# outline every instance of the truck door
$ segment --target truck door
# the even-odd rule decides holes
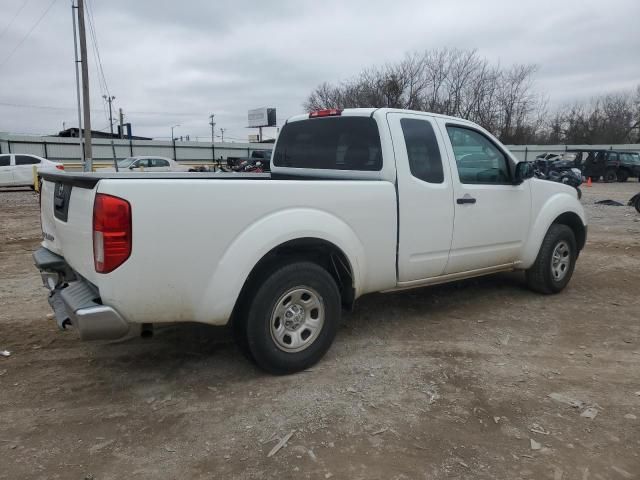
[[[443,274],[447,263],[452,239],[454,210],[451,173],[446,160],[442,137],[431,116],[422,114],[388,113],[387,118],[391,133],[396,162],[399,216],[398,263],[398,282],[404,282],[425,279]]]
[[[513,162],[497,143],[480,130],[465,124],[439,118],[439,126],[448,138],[446,144],[451,167],[455,171],[453,178],[455,217],[450,257],[445,273],[450,274],[511,264],[519,260],[524,242],[528,235],[531,205],[530,181],[514,186],[512,180]]]

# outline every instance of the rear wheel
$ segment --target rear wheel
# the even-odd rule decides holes
[[[629,172],[628,172],[625,170],[618,170],[617,175],[617,181],[620,182],[625,182],[628,180],[629,176]]]
[[[613,169],[607,169],[605,173],[604,178],[605,182],[612,183],[610,182],[615,182],[617,179],[617,174],[615,170]]]
[[[577,248],[574,233],[568,226],[560,224],[552,224],[543,241],[535,262],[526,272],[527,285],[533,290],[545,294],[557,293],[564,289],[569,282],[573,273],[577,256]]]
[[[246,348],[259,367],[273,374],[286,374],[306,369],[320,360],[328,350],[336,334],[340,319],[341,305],[339,290],[332,276],[324,269],[315,263],[304,261],[297,261],[281,266],[265,276],[238,320],[237,332],[245,338],[237,340]]]

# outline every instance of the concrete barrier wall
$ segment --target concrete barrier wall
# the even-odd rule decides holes
[[[212,163],[214,158],[218,161],[225,160],[229,157],[241,157],[250,156],[253,150],[272,150],[273,144],[217,142],[213,145],[206,142],[179,142],[148,140],[118,140],[113,141],[117,159],[138,155],[156,155],[171,158],[187,163]],[[79,140],[74,138],[47,137],[16,135],[0,132],[0,153],[29,153],[70,164],[80,163],[80,153]],[[510,145],[506,147],[520,160],[532,160],[541,153],[564,153],[567,149],[588,148],[599,148],[640,152],[640,144],[620,144],[616,145]],[[93,160],[98,163],[112,161],[113,155],[110,139],[93,139]]]
[[[508,145],[507,147],[514,156],[520,160],[533,160],[538,155],[545,153],[555,153],[562,154],[567,150],[584,148],[585,149],[607,149],[640,152],[640,144],[626,144],[604,145],[584,145]]]
[[[218,142],[214,144],[204,142],[182,141],[173,142],[169,141],[143,140],[122,140],[118,139],[113,141],[117,159],[138,155],[156,155],[175,159],[179,161],[195,163],[211,163],[215,160],[225,160],[229,157],[249,157],[254,150],[269,150],[273,149],[273,144]],[[0,153],[24,153],[38,155],[54,161],[60,161],[67,164],[81,163],[81,155],[79,138],[45,137],[7,134],[0,132]],[[92,146],[94,163],[108,162],[113,160],[113,149],[110,139],[93,139]]]

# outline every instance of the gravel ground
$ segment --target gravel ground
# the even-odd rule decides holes
[[[333,348],[317,366],[300,374],[283,377],[267,376],[248,363],[234,346],[226,329],[189,325],[161,329],[155,337],[108,345],[80,343],[72,332],[60,332],[46,316],[50,311],[30,254],[38,245],[40,233],[36,196],[28,191],[0,191],[0,349],[10,350],[11,357],[0,357],[0,478],[120,479],[126,478],[314,478],[621,479],[640,478],[640,216],[630,207],[595,206],[593,201],[608,198],[624,202],[640,190],[638,182],[622,184],[597,184],[583,191],[590,222],[588,242],[568,288],[561,295],[546,297],[525,290],[521,274],[504,274],[444,286],[362,298],[353,314],[346,315]],[[268,456],[279,440],[291,434],[289,441],[276,454]]]

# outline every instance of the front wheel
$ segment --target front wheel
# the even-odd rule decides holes
[[[304,261],[296,261],[279,267],[266,276],[244,310],[243,317],[238,319],[242,324],[242,330],[246,337],[246,344],[252,357],[260,368],[275,374],[287,374],[303,370],[311,366],[321,359],[328,350],[336,334],[340,320],[341,310],[341,302],[338,288],[334,279],[325,269],[315,263]]]
[[[545,294],[557,293],[563,290],[569,282],[573,273],[577,256],[577,247],[574,233],[568,226],[560,224],[552,224],[543,241],[535,262],[526,272],[527,285],[534,291]]]
[[[614,182],[617,180],[617,174],[615,170],[613,169],[607,169],[605,173],[604,178],[605,182],[609,183]]]

